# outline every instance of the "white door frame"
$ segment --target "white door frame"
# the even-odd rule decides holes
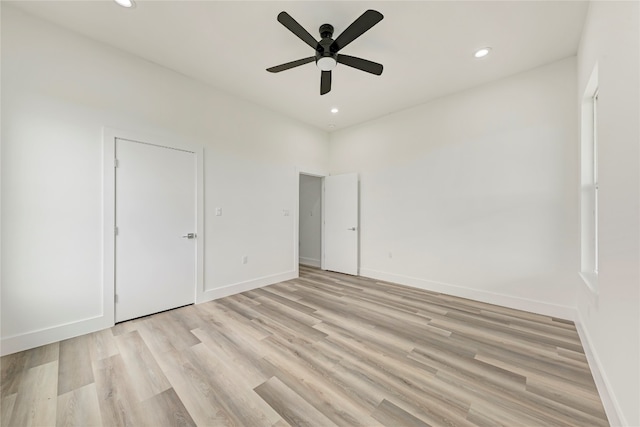
[[[103,132],[103,270],[103,315],[105,319],[112,327],[115,323],[115,191],[115,142],[117,138],[191,152],[196,156],[196,233],[198,237],[196,241],[196,285],[194,291],[194,301],[198,303],[204,300],[204,168],[204,151],[202,146],[193,144],[178,142],[167,138],[104,127]]]
[[[295,203],[294,216],[294,249],[293,253],[294,259],[294,268],[296,277],[299,277],[299,238],[300,202],[300,175],[304,175],[322,178],[321,201],[322,208],[321,213],[322,217],[321,224],[321,269],[324,269],[324,188],[324,177],[329,175],[323,171],[322,171],[297,168],[295,170],[295,180],[294,187],[295,191],[294,198]]]

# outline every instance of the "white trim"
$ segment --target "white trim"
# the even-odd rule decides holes
[[[560,305],[524,298],[512,296],[445,283],[400,275],[364,268],[359,272],[361,276],[400,284],[459,297],[501,306],[569,320],[573,320],[575,313],[574,307]]]
[[[3,338],[0,344],[1,352],[0,356],[3,356],[21,351],[26,350],[97,331],[113,326],[113,323],[109,323],[107,316],[99,315],[98,316],[55,326],[8,337]]]
[[[296,269],[288,272],[271,275],[223,286],[218,288],[208,290],[203,292],[202,299],[197,301],[197,304],[217,299],[262,287],[297,278],[299,273]]]
[[[114,229],[115,225],[115,167],[114,163],[115,155],[115,140],[118,133],[116,130],[104,127],[103,132],[103,214],[102,218],[103,238],[102,244],[103,252],[102,273],[103,299],[102,303],[105,320],[111,327],[115,322],[115,306],[113,297],[115,294],[115,233]]]
[[[299,264],[301,264],[313,267],[320,268],[321,266],[321,261],[318,259],[311,258],[305,257],[300,257],[299,260]]]
[[[598,287],[598,274],[594,272],[580,272],[579,275],[583,281],[586,285],[587,289],[593,294],[597,296],[599,294]]]
[[[611,426],[624,426],[629,425],[615,396],[614,390],[609,381],[602,366],[601,362],[593,346],[589,333],[585,327],[581,312],[576,310],[575,324],[579,336],[597,389],[609,422]]]

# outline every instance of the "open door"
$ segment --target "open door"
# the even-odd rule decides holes
[[[358,173],[329,176],[324,177],[324,258],[323,269],[353,275],[358,275],[359,250],[359,217],[358,206],[359,202],[358,185]]]

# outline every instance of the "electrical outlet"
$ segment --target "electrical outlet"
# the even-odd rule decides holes
[[[248,262],[248,256],[246,255],[245,254],[242,258],[242,264],[247,264]]]
[[[283,212],[283,216],[289,216],[289,210],[287,209],[283,209],[282,212]]]
[[[216,209],[215,207],[215,216],[222,216],[222,209],[221,207],[217,207]]]
[[[389,259],[393,258],[393,256],[392,252],[389,252],[388,254],[388,258],[391,258]]]

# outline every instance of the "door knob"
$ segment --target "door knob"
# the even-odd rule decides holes
[[[182,238],[192,239],[196,238],[196,234],[194,233],[189,233],[187,234],[182,236]]]
[[[347,230],[352,231],[356,231],[356,227],[350,227],[352,228],[348,228]]]

